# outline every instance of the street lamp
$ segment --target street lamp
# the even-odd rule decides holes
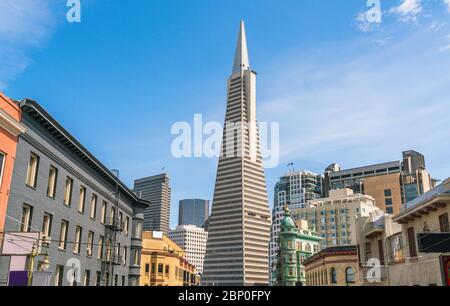
[[[45,272],[49,270],[50,266],[50,264],[49,257],[48,252],[45,256],[44,260],[39,262],[40,270],[41,272]]]
[[[34,262],[36,257],[41,255],[45,256],[44,260],[38,262],[38,269],[42,272],[47,272],[50,267],[50,262],[48,253],[44,254],[39,254],[36,249],[36,244],[34,244],[31,253],[29,254],[30,260],[28,267],[28,286],[32,286],[33,273],[34,267]]]

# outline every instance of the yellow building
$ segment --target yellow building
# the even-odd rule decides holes
[[[141,255],[141,271],[140,286],[192,286],[198,284],[198,280],[195,274],[195,266],[188,262],[185,258],[185,251],[161,232],[143,232],[143,247]]]
[[[360,281],[358,267],[357,250],[356,246],[338,246],[325,249],[309,258],[303,262],[306,274],[306,282],[307,286],[360,286]]]

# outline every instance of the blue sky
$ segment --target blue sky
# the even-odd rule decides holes
[[[169,172],[173,189],[171,223],[176,224],[178,200],[193,197],[212,199],[217,163],[215,159],[173,159],[171,152],[171,125],[178,121],[193,122],[194,113],[202,113],[205,121],[223,121],[226,101],[226,79],[230,74],[240,19],[245,19],[252,68],[258,72],[258,117],[260,121],[280,122],[280,167],[265,171],[271,200],[274,183],[286,170],[286,163],[294,162],[296,169],[305,169],[319,173],[330,163],[337,162],[345,168],[400,159],[402,150],[413,149],[425,153],[431,175],[441,180],[450,176],[449,152],[450,148],[450,0],[381,0],[382,18],[380,23],[368,23],[363,14],[369,9],[366,0],[303,0],[264,1],[260,0],[135,0],[126,2],[114,0],[82,0],[82,23],[67,23],[65,0],[0,0],[0,90],[15,99],[29,97],[38,101],[93,153],[109,167],[120,169],[122,179],[131,187],[134,178],[160,173],[163,166]]]

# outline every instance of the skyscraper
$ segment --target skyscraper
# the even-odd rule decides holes
[[[159,231],[168,234],[169,230],[170,214],[171,189],[169,183],[169,177],[166,173],[158,175],[135,180],[133,190],[138,197],[151,202],[150,207],[145,210],[144,221],[143,227],[145,231]]]
[[[202,228],[209,216],[209,200],[193,199],[184,199],[179,202],[179,212],[178,225],[195,225],[198,227]]]
[[[244,25],[241,21],[240,31],[232,74],[228,81],[228,96],[223,139],[216,180],[212,212],[209,222],[209,234],[207,244],[203,280],[204,285],[217,285],[221,286],[234,285],[268,285],[268,246],[270,238],[270,230],[271,220],[267,196],[267,192],[259,141],[259,134],[256,123],[256,73],[250,69]],[[231,130],[230,126],[239,127]]]
[[[285,208],[294,209],[306,207],[307,201],[317,199],[323,197],[323,176],[307,171],[292,171],[280,178],[275,187],[274,194],[274,206],[272,212],[272,220],[270,244],[270,274],[272,277],[271,283],[273,283],[275,276],[273,272],[278,261],[277,257],[279,249],[278,240],[282,221],[285,215]]]
[[[205,258],[206,245],[208,234],[203,228],[200,228],[193,225],[182,225],[169,232],[169,238],[183,249],[186,253],[186,258],[189,262],[195,266],[197,274],[203,274],[204,256]]]

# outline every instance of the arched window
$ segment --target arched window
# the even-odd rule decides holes
[[[350,284],[355,283],[355,278],[354,271],[352,267],[348,267],[345,271],[346,279],[346,284]]]
[[[311,253],[311,246],[308,242],[305,247],[305,251],[309,253]]]
[[[330,276],[331,282],[332,284],[336,284],[337,282],[337,278],[336,269],[333,267],[332,267],[330,272]]]

